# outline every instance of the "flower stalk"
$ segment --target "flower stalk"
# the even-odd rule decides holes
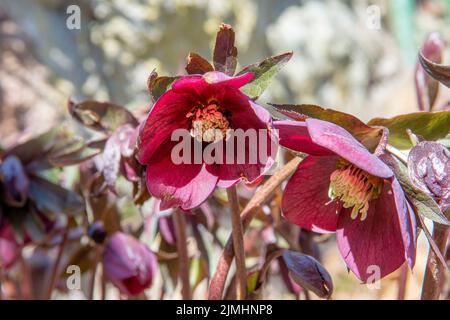
[[[248,203],[241,213],[242,226],[244,231],[249,225],[251,221],[257,213],[256,209],[266,202],[280,184],[290,176],[296,169],[302,158],[296,157],[282,168],[275,172],[273,176],[259,189]],[[216,269],[211,282],[208,297],[209,300],[219,300],[222,298],[225,286],[226,279],[234,257],[233,240],[232,236],[230,236],[222,252]]]
[[[187,248],[186,222],[185,214],[179,210],[175,210],[174,215],[175,229],[177,241],[177,248],[179,256],[179,268],[180,278],[182,285],[181,291],[183,300],[188,300],[192,299],[192,296],[189,279],[189,260]]]
[[[237,277],[236,288],[237,292],[236,293],[237,300],[242,300],[246,298],[246,289],[247,275],[245,263],[245,254],[243,236],[243,230],[242,221],[240,215],[239,201],[237,193],[236,187],[235,185],[227,189],[227,193],[231,209],[232,232],[233,246],[234,251],[236,259],[236,279]]]
[[[438,261],[439,259],[435,251],[430,248],[427,263],[422,290],[421,296],[421,300],[438,300],[441,293],[442,285],[446,275],[446,270],[443,264]],[[435,223],[433,231],[433,238],[440,253],[445,251],[450,229],[448,226]]]
[[[59,275],[60,264],[62,259],[63,253],[67,242],[69,230],[69,222],[64,232],[62,241],[59,245],[57,256],[52,270],[51,277],[46,297],[47,300],[50,300],[52,295],[53,289],[55,288]]]

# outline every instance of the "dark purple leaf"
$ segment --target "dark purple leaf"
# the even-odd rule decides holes
[[[330,298],[333,291],[333,283],[331,277],[326,269],[316,260],[312,257],[301,253],[288,250],[283,251],[283,258],[290,272],[293,279],[302,287],[313,292],[321,298]]]
[[[48,131],[12,148],[6,152],[5,157],[10,155],[14,155],[18,157],[24,166],[26,166],[31,162],[42,158],[54,147],[58,133],[58,129],[52,129]]]
[[[450,153],[441,143],[424,141],[414,147],[410,152],[408,158],[408,171],[410,179],[414,185],[436,199],[436,200],[444,213],[450,205]]]
[[[450,87],[450,66],[448,66],[433,62],[426,57],[424,55],[421,51],[419,54],[419,60],[421,64],[425,70],[429,75],[443,84],[447,87]]]
[[[106,140],[100,140],[87,143],[80,141],[78,143],[70,144],[65,147],[55,151],[53,151],[49,157],[49,161],[52,165],[57,166],[64,166],[78,164],[88,160],[99,154],[102,150],[104,146]]]
[[[214,70],[213,66],[204,58],[199,55],[199,54],[191,52],[188,57],[187,60],[187,64],[185,68],[188,74],[203,74]]]
[[[234,31],[231,26],[226,24],[222,24],[217,34],[216,39],[214,50],[213,57],[214,66],[215,70],[219,71],[231,76],[234,75],[237,63],[237,49],[234,45],[235,41],[235,35]]]
[[[84,200],[77,194],[39,177],[34,177],[30,180],[29,191],[29,196],[34,202],[39,211],[51,213],[64,213],[73,216],[78,214],[85,210]]]
[[[4,200],[8,205],[18,207],[23,206],[27,200],[28,194],[29,180],[21,162],[17,156],[11,155],[4,160],[0,165],[0,183],[2,183],[4,187],[3,190],[3,196]]]
[[[131,112],[124,107],[107,102],[101,102],[90,100],[79,103],[75,103],[71,101],[68,102],[68,108],[71,115],[78,121],[87,127],[94,130],[111,132],[123,125],[128,124],[133,126],[137,126],[138,122]]]

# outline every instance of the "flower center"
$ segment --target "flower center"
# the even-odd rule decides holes
[[[349,208],[353,207],[351,214],[351,219],[356,219],[359,213],[361,214],[360,220],[363,221],[366,219],[370,201],[378,198],[381,193],[383,185],[383,179],[371,175],[359,168],[345,161],[340,162],[338,165],[338,169],[331,174],[330,180],[329,197],[333,200],[337,198],[342,202],[344,208]]]
[[[227,131],[230,127],[230,122],[221,110],[217,104],[213,103],[205,107],[196,108],[185,116],[191,120],[191,127],[190,132],[191,136],[199,141],[203,141],[208,142],[218,141],[226,137]]]

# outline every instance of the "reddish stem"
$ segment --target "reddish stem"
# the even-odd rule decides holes
[[[236,294],[237,300],[242,300],[246,298],[247,290],[246,286],[247,280],[247,275],[245,263],[245,254],[243,236],[243,228],[241,219],[240,214],[239,201],[237,193],[236,186],[233,186],[227,189],[228,199],[231,206],[232,235],[233,243],[233,248],[235,253],[236,259]]]
[[[294,172],[302,159],[297,157],[280,169],[259,189],[248,203],[241,213],[242,224],[244,232],[253,218],[256,214],[259,207],[271,196],[278,186]],[[233,241],[232,237],[230,236],[223,250],[214,275],[211,281],[208,299],[213,300],[218,300],[222,298],[226,280],[234,256]]]
[[[444,279],[446,275],[446,271],[444,267],[437,256],[437,255],[430,247],[427,263],[422,290],[421,299],[424,300],[435,300],[439,299]],[[440,252],[444,252],[446,248],[450,227],[435,223],[433,233],[433,237],[439,251]]]
[[[53,290],[55,287],[58,279],[61,259],[62,261],[63,252],[65,248],[68,236],[69,230],[69,224],[66,229],[64,231],[63,238],[60,244],[59,243],[58,253],[52,270],[50,283],[48,289],[46,297],[47,300],[50,300],[52,295]]]
[[[177,242],[177,246],[179,257],[179,268],[180,278],[182,285],[181,292],[182,290],[182,297],[184,300],[188,300],[192,299],[192,297],[189,279],[189,261],[187,249],[186,223],[185,214],[179,210],[176,210],[174,214],[175,229]]]

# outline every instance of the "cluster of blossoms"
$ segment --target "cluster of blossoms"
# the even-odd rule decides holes
[[[158,228],[167,247],[177,246],[180,269],[187,266],[182,253],[183,220],[175,222],[173,218],[175,211],[192,219],[199,210],[212,220],[208,200],[218,188],[228,189],[228,199],[234,212],[232,244],[238,260],[240,238],[247,222],[240,221],[236,186],[240,182],[267,195],[263,200],[254,200],[253,206],[259,206],[270,197],[264,187],[273,191],[279,187],[281,201],[278,205],[286,221],[312,233],[335,233],[340,253],[348,268],[363,282],[369,281],[374,265],[379,271],[379,276],[384,277],[406,264],[413,269],[416,256],[416,242],[419,230],[425,227],[417,217],[424,215],[442,225],[448,224],[449,190],[449,151],[437,142],[419,142],[423,139],[438,140],[448,135],[450,111],[416,113],[391,119],[374,119],[366,124],[351,115],[311,105],[273,105],[271,110],[255,102],[275,73],[293,54],[287,53],[269,58],[258,64],[248,66],[235,75],[237,50],[234,46],[234,33],[230,26],[222,25],[217,37],[212,64],[197,54],[190,54],[186,68],[188,75],[173,77],[160,77],[153,71],[147,83],[154,103],[142,120],[120,106],[92,101],[69,103],[69,111],[73,117],[87,127],[101,133],[102,137],[82,145],[64,142],[56,143],[48,136],[29,142],[27,146],[40,142],[31,156],[20,146],[0,155],[0,190],[2,197],[0,204],[0,252],[2,268],[9,268],[17,258],[19,249],[30,241],[39,242],[29,215],[43,223],[46,234],[50,233],[62,250],[66,241],[77,239],[77,235],[69,236],[49,212],[94,212],[83,221],[81,233],[89,236],[88,250],[95,249],[101,257],[105,276],[125,295],[138,296],[153,283],[158,270],[157,262],[171,255],[164,252],[156,254],[141,241],[126,233],[121,223],[114,198],[119,192],[116,187],[117,180],[124,179],[132,191],[133,203],[140,205],[151,200],[158,215]],[[275,257],[283,256],[279,270],[288,269],[299,284],[323,297],[329,297],[332,289],[331,277],[316,259],[296,252],[275,250]],[[420,107],[431,111],[435,99],[425,99],[426,90],[440,81],[448,86],[448,76],[443,75],[439,64],[428,59],[439,57],[442,46],[433,34],[421,57],[415,74]],[[80,163],[80,184],[77,188],[85,199],[40,177],[37,172],[42,169]],[[293,156],[300,163],[293,169],[271,189],[273,182],[262,184],[277,162],[282,169],[275,171],[274,176],[285,174],[280,163]],[[187,133],[187,145],[195,150],[193,154],[180,147],[174,133],[181,130]],[[23,229],[10,212],[28,211],[34,214],[24,215]],[[406,155],[392,146],[409,147],[416,144],[407,160],[401,159]],[[80,224],[70,214],[66,226]],[[13,235],[13,226],[22,236],[20,243]],[[424,202],[433,209],[420,212]],[[283,116],[273,119],[274,110]],[[189,161],[179,162],[174,154]],[[256,154],[259,161],[249,161]],[[281,188],[282,181],[287,178],[287,184]],[[48,162],[37,161],[44,156]]]

